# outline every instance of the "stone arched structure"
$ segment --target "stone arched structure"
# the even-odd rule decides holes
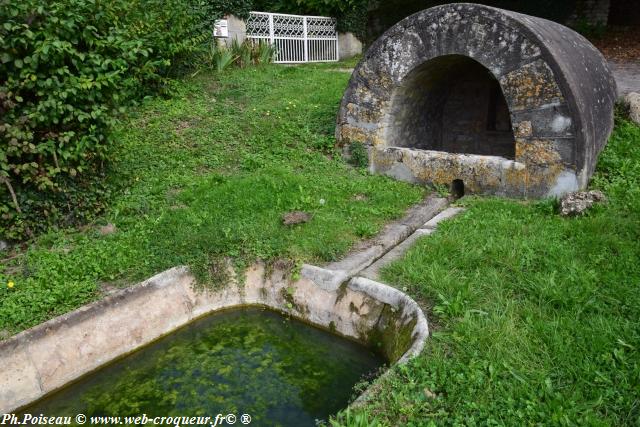
[[[585,187],[594,170],[598,155],[606,143],[613,126],[613,109],[616,97],[615,83],[604,57],[586,39],[562,25],[539,18],[476,4],[459,3],[434,7],[409,16],[390,29],[373,44],[355,69],[341,103],[336,132],[337,140],[346,147],[356,141],[368,147],[370,170],[413,182],[447,184],[461,179],[469,192],[524,197],[556,196]]]

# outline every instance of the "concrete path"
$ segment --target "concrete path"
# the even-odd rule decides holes
[[[402,219],[389,224],[374,238],[363,242],[352,250],[346,257],[339,261],[324,266],[325,269],[345,273],[349,276],[354,276],[369,266],[411,236],[417,229],[422,228],[424,224],[436,216],[448,206],[447,199],[433,196],[410,208]]]
[[[354,249],[342,260],[324,266],[322,270],[335,272],[329,278],[316,277],[317,281],[321,281],[330,284],[340,283],[350,277],[357,276],[372,280],[378,280],[380,270],[390,263],[401,258],[416,242],[420,237],[428,235],[434,232],[440,222],[451,218],[465,209],[457,207],[449,207],[449,200],[432,196],[409,209],[403,218],[389,224],[374,238],[364,242]]]
[[[616,81],[618,92],[618,96],[621,97],[631,92],[636,92],[640,93],[640,61],[634,62],[627,62],[625,63],[621,62],[609,61],[609,64],[614,75]]]
[[[453,217],[463,211],[465,208],[455,207],[449,207],[438,214],[425,223],[406,239],[393,248],[371,265],[359,273],[360,276],[373,280],[378,280],[380,271],[384,267],[392,262],[400,259],[416,242],[421,237],[433,233],[440,222]]]

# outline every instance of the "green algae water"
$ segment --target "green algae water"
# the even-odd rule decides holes
[[[104,368],[22,411],[26,413],[50,416],[83,414],[89,416],[132,416],[145,414],[150,417],[161,416],[215,416],[219,414],[251,415],[251,426],[314,426],[317,420],[324,420],[346,406],[353,395],[353,386],[365,377],[370,377],[385,363],[382,358],[360,345],[298,321],[289,319],[270,311],[257,308],[247,308],[217,314],[201,319],[174,333]]]

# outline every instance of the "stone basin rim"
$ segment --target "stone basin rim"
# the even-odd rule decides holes
[[[84,373],[77,378],[59,387],[48,392],[39,398],[13,410],[15,412],[19,412],[38,401],[46,398],[76,383],[110,365],[128,357],[129,356],[183,329],[204,318],[247,308],[254,308],[272,312],[284,318],[291,318],[310,326],[332,334],[361,345],[364,344],[352,337],[347,336],[335,331],[331,331],[327,328],[310,322],[298,316],[288,313],[283,310],[259,303],[247,303],[221,308],[209,313],[204,313],[179,327],[164,334],[143,345],[128,352],[120,355],[106,363],[97,367],[90,371]],[[368,395],[368,389],[360,394],[354,401],[360,401]],[[387,370],[386,368],[383,374],[386,374]]]
[[[0,413],[8,413],[23,408],[101,368],[140,349],[204,316],[249,306],[266,308],[365,345],[373,334],[383,336],[383,353],[390,366],[405,362],[420,353],[429,334],[427,319],[417,303],[398,289],[361,277],[345,277],[345,273],[308,265],[303,266],[300,279],[292,282],[287,271],[276,269],[267,272],[263,263],[257,263],[248,268],[243,281],[232,280],[219,290],[193,290],[195,279],[186,266],[174,267],[137,284],[117,291],[110,295],[26,330],[0,343],[0,364],[16,367],[0,373]],[[356,403],[366,400],[370,387],[360,395]]]

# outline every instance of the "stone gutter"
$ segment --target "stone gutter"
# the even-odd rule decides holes
[[[0,343],[0,414],[15,411],[63,387],[73,381],[168,334],[200,317],[222,310],[248,306],[263,306],[366,344],[378,344],[390,363],[403,363],[421,352],[429,333],[427,319],[416,302],[399,290],[365,277],[357,277],[360,271],[370,271],[396,256],[402,242],[431,223],[435,225],[441,215],[435,215],[448,205],[445,199],[431,198],[410,210],[404,218],[387,226],[380,235],[365,247],[353,252],[340,262],[323,267],[303,265],[299,280],[292,281],[290,272],[282,268],[268,268],[262,263],[256,263],[247,270],[242,280],[232,279],[224,288],[198,290],[194,288],[195,279],[186,267],[174,267],[134,286],[118,291],[107,297],[22,332]]]

